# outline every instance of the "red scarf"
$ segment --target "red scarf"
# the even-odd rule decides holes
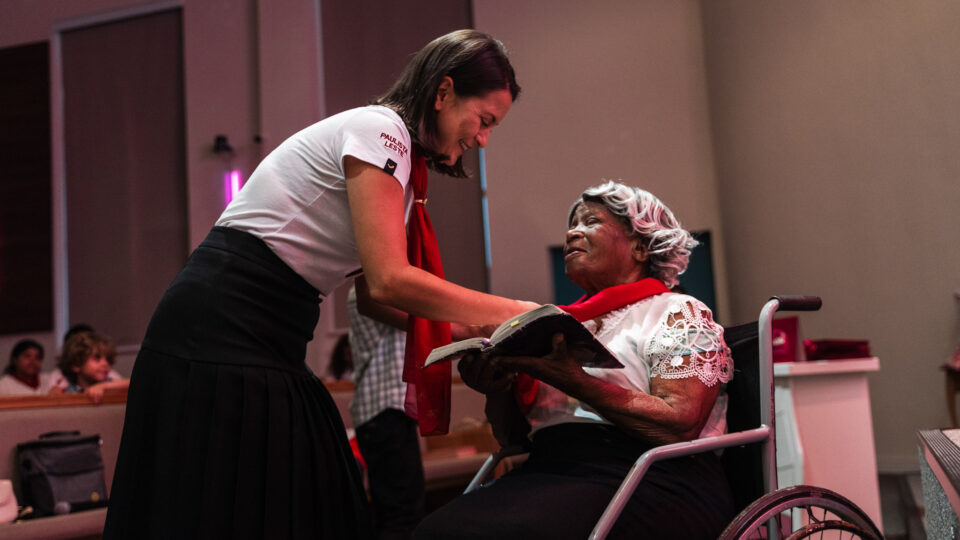
[[[38,389],[40,385],[39,377],[40,376],[36,375],[30,378],[25,378],[15,373],[11,373],[11,376],[15,379],[30,387],[34,389]]]
[[[40,387],[40,375],[35,375],[29,379],[16,374],[17,373],[11,373],[10,376],[26,385],[35,390]]]
[[[408,319],[403,380],[408,383],[405,411],[410,417],[417,419],[421,435],[441,435],[448,432],[450,419],[451,387],[451,366],[449,362],[439,362],[422,370],[425,359],[433,349],[451,342],[450,323],[433,321],[410,315]],[[410,178],[415,200],[408,225],[408,258],[410,263],[443,279],[444,275],[435,233],[425,209],[427,182],[427,169],[425,159],[414,145],[411,154],[411,174]]]
[[[580,322],[591,320],[611,311],[636,302],[642,299],[669,291],[662,281],[654,278],[646,278],[636,282],[614,286],[604,289],[592,296],[585,295],[571,305],[563,306],[557,306],[572,315]],[[521,373],[516,376],[514,390],[515,398],[522,412],[526,413],[530,411],[537,397],[538,381],[528,375]]]

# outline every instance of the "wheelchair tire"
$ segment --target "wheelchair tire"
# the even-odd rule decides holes
[[[864,512],[856,505],[844,497],[826,488],[799,485],[785,488],[767,494],[747,506],[727,527],[720,536],[720,540],[738,540],[767,538],[767,523],[772,519],[776,520],[783,538],[806,538],[810,534],[827,530],[837,530],[854,533],[853,537],[874,540],[882,539],[882,533]],[[795,529],[795,521],[802,521]]]
[[[850,539],[863,538],[870,538],[864,530],[854,524],[840,520],[830,520],[813,523],[809,523],[790,535],[784,540],[801,540],[813,537],[823,538],[825,532],[830,531],[840,533],[839,537],[843,538],[845,533],[850,533]],[[834,538],[834,535],[828,534],[826,538]]]

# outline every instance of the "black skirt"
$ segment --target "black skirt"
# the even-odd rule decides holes
[[[427,517],[415,531],[414,540],[457,538],[461,540],[554,540],[587,538],[636,459],[651,447],[609,425],[585,423],[568,423],[545,428],[535,433],[531,452],[527,461],[517,469],[473,492],[460,496]],[[734,515],[731,491],[718,457],[711,452],[653,463],[634,492],[607,538],[614,539],[662,539],[711,540],[716,538]]]
[[[370,529],[359,471],[353,458],[337,408],[323,384],[304,364],[305,349],[319,316],[319,293],[284,263],[258,239],[247,233],[215,227],[194,253],[162,299],[150,323],[131,377],[123,434],[114,477],[104,539],[232,538],[273,539],[365,538]]]

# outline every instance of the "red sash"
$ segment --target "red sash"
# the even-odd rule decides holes
[[[450,323],[438,322],[410,315],[408,319],[403,380],[408,383],[405,412],[418,421],[421,435],[438,435],[448,433],[450,418],[451,366],[449,362],[440,362],[422,370],[425,359],[433,349],[451,342]],[[435,233],[425,209],[427,182],[427,169],[425,159],[414,145],[411,154],[411,174],[410,178],[415,200],[408,225],[408,258],[410,263],[443,279],[444,275]]]
[[[39,389],[40,383],[39,376],[34,376],[31,378],[25,378],[15,373],[10,373],[13,378],[34,389]]]
[[[609,287],[592,296],[585,295],[572,304],[565,306],[558,306],[572,315],[580,322],[594,319],[604,314],[619,308],[636,302],[642,299],[669,291],[662,281],[654,278],[645,278],[636,282]],[[528,375],[521,373],[516,376],[514,390],[515,398],[522,412],[526,413],[530,411],[537,397],[538,381]]]

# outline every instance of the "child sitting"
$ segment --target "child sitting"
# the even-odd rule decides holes
[[[66,381],[63,393],[87,393],[95,404],[102,400],[104,390],[110,388],[128,388],[129,378],[111,378],[111,370],[115,357],[115,348],[111,340],[95,332],[81,332],[71,336],[64,344],[62,353],[58,361],[58,365]]]

